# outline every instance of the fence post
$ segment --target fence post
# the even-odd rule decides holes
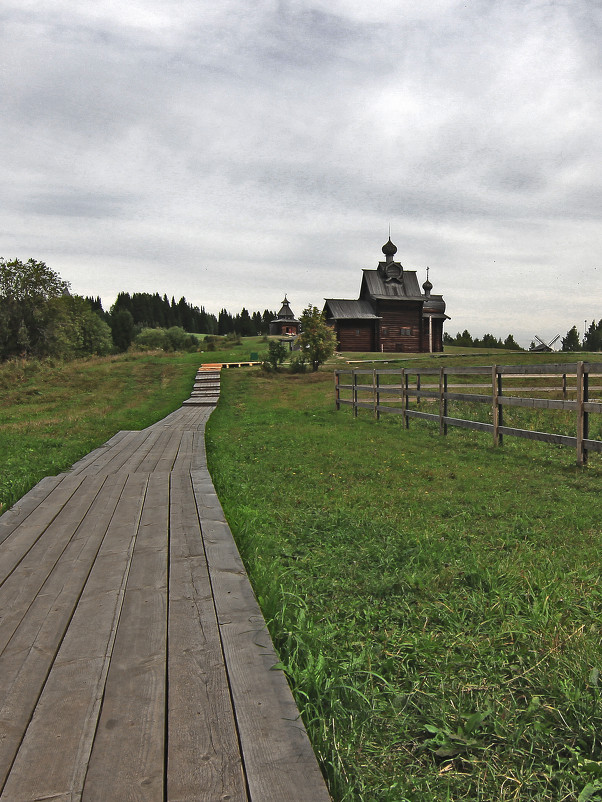
[[[409,416],[405,412],[409,407],[409,397],[407,391],[408,387],[409,378],[404,367],[401,370],[402,404],[404,411],[404,418],[405,428],[409,430]]]
[[[337,411],[340,410],[340,380],[339,371],[335,370],[334,374],[335,388],[335,407]]]
[[[498,366],[494,364],[492,367],[491,382],[492,380],[492,413],[493,435],[493,443],[494,447],[501,445],[501,437],[499,432],[500,420],[499,387],[498,380]],[[501,373],[500,375],[500,382],[501,380]]]
[[[447,415],[447,400],[446,396],[447,390],[447,376],[443,367],[440,368],[439,383],[439,434],[447,434],[447,425],[444,421],[444,419]]]
[[[353,380],[352,384],[353,384],[352,396],[353,400],[353,416],[357,418],[358,416],[358,407],[357,402],[358,402],[357,379],[357,375],[355,369],[352,372]]]
[[[372,403],[374,407],[374,416],[378,421],[378,393],[376,387],[376,368],[372,368]]]
[[[562,377],[562,386],[563,400],[567,400],[568,396],[567,387],[567,375],[565,372]]]
[[[421,388],[421,376],[418,372],[416,382],[416,390],[419,392]],[[420,395],[417,395],[416,400],[417,406],[421,405],[420,404]]]
[[[583,361],[577,362],[577,401],[576,405],[577,411],[577,466],[584,466],[587,462],[588,454],[587,450],[584,446],[584,440],[588,438],[589,432],[589,415],[584,409],[584,403],[588,401],[589,393],[589,372]]]

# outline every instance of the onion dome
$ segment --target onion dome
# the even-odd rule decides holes
[[[427,280],[422,285],[424,292],[426,296],[429,296],[433,287],[433,286],[429,279],[427,277]]]
[[[382,250],[383,254],[388,257],[393,257],[397,251],[397,247],[394,245],[389,237],[388,242],[383,245]]]

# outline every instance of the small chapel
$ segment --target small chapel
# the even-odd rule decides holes
[[[325,299],[324,313],[327,321],[335,330],[339,351],[370,352],[443,352],[443,323],[449,318],[445,313],[446,306],[442,296],[432,294],[433,287],[428,276],[420,289],[416,271],[405,269],[399,261],[395,261],[396,247],[390,239],[381,247],[385,260],[379,261],[377,269],[364,269],[358,300]]]
[[[281,308],[276,318],[269,323],[269,335],[291,336],[295,336],[299,334],[300,330],[300,321],[295,318],[286,295],[284,296]]]

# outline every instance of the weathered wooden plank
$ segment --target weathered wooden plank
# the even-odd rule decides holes
[[[120,618],[107,679],[102,707],[84,786],[83,799],[87,802],[104,802],[108,800],[144,800],[148,802],[164,802],[164,768],[166,687],[167,585],[168,488],[164,475],[150,475],[147,487]]]
[[[433,399],[440,400],[440,393],[428,390],[416,390],[411,388],[407,388],[406,393],[407,397],[418,398],[422,398]]]
[[[169,610],[167,802],[194,802],[226,799],[233,800],[247,800],[242,764],[216,615],[199,522],[190,476],[172,474],[170,504],[170,557]]]
[[[250,796],[252,802],[327,802],[330,798],[283,671],[273,670],[278,660],[230,531],[225,522],[201,520],[201,525],[236,718]]]
[[[173,468],[182,444],[182,439],[184,436],[184,431],[177,426],[166,432],[167,436],[167,440],[163,445],[163,449],[154,455],[156,462],[152,469],[155,472],[161,473],[170,472]]]
[[[427,369],[406,367],[404,370],[406,375],[427,375],[440,376],[440,368],[435,368]]]
[[[4,541],[0,558],[0,585],[2,585],[31,550],[36,549],[35,557],[28,562],[36,568],[46,554],[59,556],[64,544],[73,533],[79,524],[94,496],[94,486],[84,476],[74,477],[66,476],[44,505],[32,512]],[[38,570],[45,571],[47,567],[42,564]],[[50,529],[50,537],[44,536]]]
[[[75,530],[65,522],[67,543],[57,560],[52,553],[48,564],[42,564],[36,571],[36,561],[45,559],[32,550],[21,564],[2,588],[2,601],[3,617],[1,625],[4,647],[0,656],[0,717],[2,736],[0,740],[0,787],[4,781],[56,654],[59,648],[103,539],[108,521],[122,489],[118,482],[98,480],[86,482],[88,491],[97,495],[87,510],[88,520],[77,526]],[[13,586],[21,580],[26,593],[16,592]],[[48,529],[47,538],[57,539],[57,532]],[[14,595],[7,604],[5,594]],[[35,583],[30,581],[32,574],[36,579]],[[41,577],[46,580],[40,585]]]
[[[99,473],[114,473],[121,470],[128,472],[133,461],[134,466],[138,464],[142,457],[154,445],[154,438],[158,436],[154,431],[146,430],[129,432],[122,442],[111,447],[106,455],[102,455],[98,465],[94,464],[85,471],[90,473],[95,471]]]
[[[176,473],[181,473],[189,470],[194,454],[194,430],[190,429],[186,429],[181,431],[177,453],[174,458],[172,470]]]
[[[359,400],[355,402],[354,406],[357,408],[364,408],[372,410],[374,409],[374,405],[373,402],[363,401],[359,401]]]
[[[27,517],[39,507],[39,506],[57,486],[64,479],[64,473],[57,476],[51,476],[45,477],[8,510],[0,516],[0,545],[19,526],[20,526]]]
[[[566,401],[559,399],[550,399],[528,398],[505,396],[500,396],[498,400],[501,405],[537,409],[557,409],[574,411],[576,408],[576,402],[572,401]]]
[[[120,431],[103,444],[86,455],[71,466],[69,473],[80,473],[84,471],[88,473],[100,467],[109,457],[111,450],[120,443],[137,434],[136,432],[126,431]]]
[[[501,433],[536,441],[541,441],[559,445],[565,445],[575,447],[577,443],[577,438],[575,437],[561,435],[530,430],[527,430],[504,426],[499,428]]]
[[[403,408],[398,408],[389,406],[387,405],[381,404],[377,406],[377,411],[386,413],[399,414],[403,415],[407,411]],[[391,399],[394,400],[402,400],[400,399]]]
[[[508,375],[520,375],[534,377],[546,374],[559,375],[566,373],[576,373],[577,363],[559,363],[561,364],[521,365],[503,365],[499,366],[499,372]]]
[[[486,432],[493,432],[493,424],[450,417],[446,417],[444,420],[449,425],[474,430]],[[504,433],[503,427],[499,426],[499,433]]]
[[[405,409],[404,414],[408,417],[417,418],[421,418],[427,420],[439,421],[440,417],[438,414],[427,413],[416,410]]]
[[[487,395],[482,394],[447,392],[446,397],[448,400],[491,404],[492,398],[491,394]]]
[[[121,609],[146,481],[144,476],[115,479],[114,487],[122,489],[114,514],[110,514],[112,502],[90,513],[92,527],[102,519],[107,530],[98,554],[27,729],[7,782],[2,799],[26,802],[43,799],[80,799],[95,732],[117,625]],[[110,481],[102,489],[110,487]]]
[[[206,454],[204,438],[204,421],[201,429],[194,432],[193,451],[190,468],[193,471],[198,471],[205,470],[207,477],[211,482],[211,479],[207,470]]]
[[[134,453],[128,462],[123,466],[122,470],[127,470],[131,472],[144,473],[150,473],[155,470],[158,462],[167,450],[168,454],[172,443],[173,433],[171,429],[157,430],[152,431],[148,439],[140,449]]]
[[[139,446],[141,439],[141,433],[138,431],[127,431],[120,433],[125,436],[114,442],[112,437],[107,443],[107,449],[100,449],[94,459],[88,462],[84,459],[70,472],[74,474],[85,473],[89,475],[96,473],[108,473],[115,472],[116,462],[118,467],[127,456]]]

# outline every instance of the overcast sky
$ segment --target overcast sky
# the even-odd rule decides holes
[[[601,70],[602,6],[599,0],[280,0],[0,0],[1,182],[0,257],[43,260],[82,295],[99,295],[108,309],[120,290],[166,293],[213,311],[278,309],[285,292],[297,316],[309,302],[321,307],[325,297],[357,298],[363,268],[376,268],[390,226],[399,261],[424,281],[428,264],[434,293],[444,294],[450,319],[446,331],[513,335],[526,346],[536,334],[549,338],[602,316]]]

